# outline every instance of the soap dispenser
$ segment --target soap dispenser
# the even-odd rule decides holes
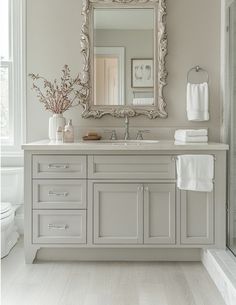
[[[72,120],[70,119],[66,125],[64,131],[64,142],[66,143],[70,143],[74,142],[74,128],[72,124]]]

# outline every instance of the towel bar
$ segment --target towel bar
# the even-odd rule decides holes
[[[173,161],[177,161],[178,157],[179,156],[172,156],[171,160]],[[216,156],[214,155],[212,155],[214,159],[215,162],[216,160]]]

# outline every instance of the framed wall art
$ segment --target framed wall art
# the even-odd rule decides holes
[[[132,75],[131,79],[132,85],[131,83],[132,88],[152,88],[154,85],[154,78],[153,63],[153,59],[131,59],[131,75]]]

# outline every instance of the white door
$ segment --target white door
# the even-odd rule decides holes
[[[112,57],[108,57],[96,56],[95,59],[96,70],[95,77],[95,87],[96,89],[94,97],[94,105],[119,105],[118,85],[119,87],[118,80],[118,58]]]
[[[150,184],[144,185],[144,244],[175,244],[175,191],[175,184],[160,184]]]
[[[125,91],[124,87],[125,81],[125,51],[124,47],[95,47],[94,50],[94,105],[124,105],[125,101]]]
[[[136,244],[143,243],[143,198],[142,185],[125,183],[94,183],[94,240],[94,244]]]

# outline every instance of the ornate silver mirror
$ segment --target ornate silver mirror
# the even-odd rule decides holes
[[[84,109],[83,114],[84,118],[92,117],[99,118],[107,114],[117,117],[145,115],[151,119],[158,118],[167,118],[167,113],[165,109],[166,104],[164,100],[163,89],[166,84],[167,74],[165,63],[165,59],[167,52],[166,18],[166,0],[84,0],[82,12],[83,20],[81,39],[81,44],[83,59],[83,81],[87,83],[90,89],[87,98],[82,104]]]

